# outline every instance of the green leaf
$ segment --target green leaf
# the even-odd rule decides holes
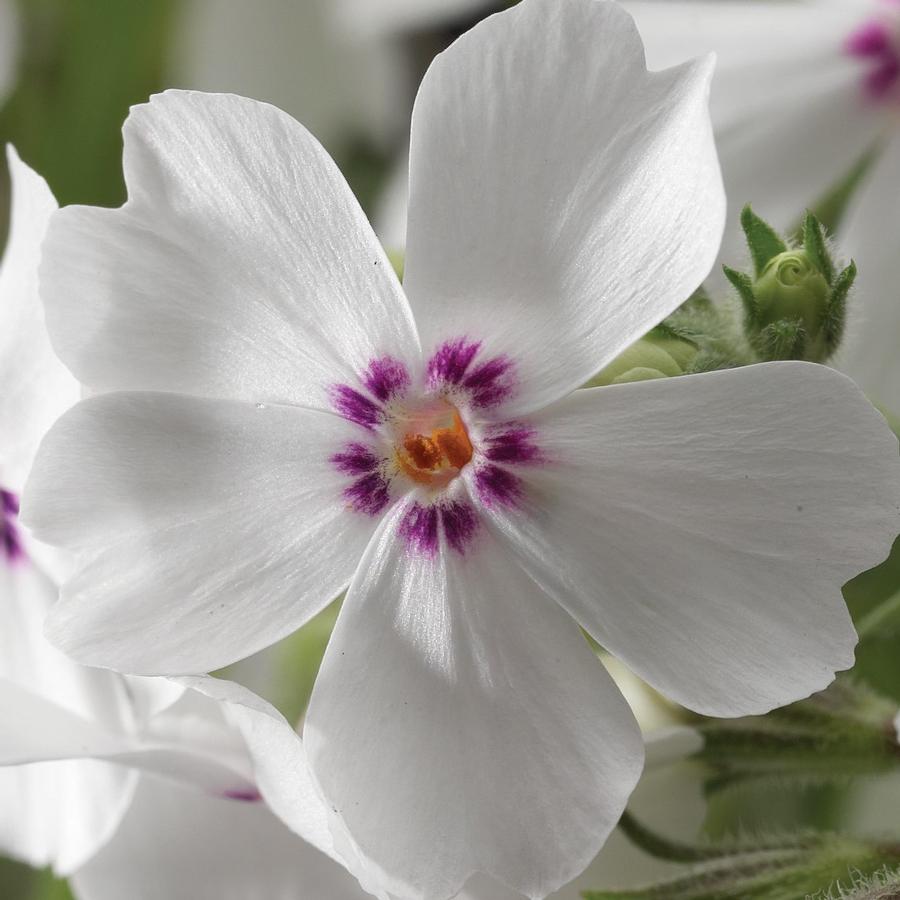
[[[696,726],[705,741],[698,757],[709,764],[713,773],[707,783],[707,791],[715,792],[739,783],[762,779],[808,783],[813,781],[830,782],[891,771],[900,768],[900,760],[892,723],[897,710],[897,703],[848,676],[841,676],[825,690],[807,699],[761,716],[744,717],[731,720],[709,720]]]
[[[882,147],[877,143],[864,152],[844,176],[812,205],[811,210],[825,227],[833,234],[841,223],[849,202],[872,165],[880,154]],[[800,230],[799,226],[791,231]]]
[[[748,244],[754,265],[756,278],[760,276],[768,263],[775,257],[787,251],[788,245],[780,235],[767,223],[753,212],[752,207],[748,204],[741,213],[741,222]]]
[[[871,639],[890,640],[900,634],[900,589],[895,593],[872,609],[867,615],[860,618],[856,626],[860,641]]]
[[[634,890],[584,891],[585,900],[792,900],[834,889],[840,890],[858,885],[861,877],[872,875],[900,861],[900,847],[879,846],[863,841],[834,834],[801,833],[797,834],[777,834],[759,838],[745,837],[724,841],[720,844],[695,847],[695,862],[686,868],[685,874]],[[648,830],[631,820],[625,831],[637,844],[649,852],[660,849],[659,841],[666,845],[665,839],[647,841]],[[685,845],[677,845],[680,854]]]
[[[865,623],[868,617],[900,591],[900,538],[898,538],[886,560],[876,567],[856,577],[844,586],[843,592],[857,628],[864,630],[856,654],[854,674],[882,694],[900,704],[900,654],[894,641],[880,639],[891,629],[878,627],[877,619],[871,624]]]
[[[829,253],[821,224],[813,214],[807,213],[804,220],[803,231],[803,246],[811,260],[825,278],[830,287],[834,283],[834,266]]]

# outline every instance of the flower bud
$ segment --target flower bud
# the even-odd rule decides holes
[[[742,213],[742,222],[754,267],[754,276],[725,267],[725,274],[737,290],[744,307],[744,330],[748,341],[761,360],[800,359],[824,363],[836,350],[843,335],[847,298],[857,272],[853,264],[837,274],[821,225],[813,215],[807,215],[803,228],[803,245],[791,248],[786,241],[748,207]]]
[[[669,377],[685,374],[698,351],[696,345],[684,339],[665,333],[658,333],[655,329],[631,345],[589,382],[587,386],[600,386]]]
[[[819,335],[831,294],[830,286],[804,249],[783,252],[772,259],[753,286],[758,308],[758,321],[760,328],[782,320],[800,320],[808,335]]]

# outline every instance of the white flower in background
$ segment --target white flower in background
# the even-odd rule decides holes
[[[410,100],[406,66],[398,47],[385,40],[359,41],[335,25],[332,0],[255,0],[251,3],[216,0],[189,0],[176,6],[177,21],[168,68],[168,86],[232,92],[253,96],[275,104],[301,119],[326,147],[337,147],[343,139],[363,134],[386,143],[404,126]]]
[[[39,697],[55,689],[71,709],[86,713],[85,685],[95,677],[85,669],[77,679],[56,678],[55,671],[65,663],[63,656],[44,642],[40,662],[21,644],[22,632],[40,634],[44,612],[56,598],[56,587],[45,567],[47,554],[18,522],[19,496],[40,440],[55,418],[76,402],[81,394],[77,383],[53,353],[45,329],[37,288],[37,270],[40,248],[55,202],[45,182],[20,160],[12,147],[7,149],[12,191],[9,237],[0,272],[0,620],[0,678],[27,683]],[[130,778],[127,772],[88,763],[76,765],[62,764],[44,773],[28,769],[0,772],[0,809],[20,812],[15,818],[0,814],[0,846],[4,851],[37,866],[52,864],[57,872],[66,872],[83,862],[109,834],[128,799]],[[8,708],[3,710],[7,728],[30,732],[30,721],[12,718]],[[73,828],[67,811],[77,807],[84,828]]]
[[[710,60],[648,75],[634,24],[614,3],[527,0],[474,28],[434,62],[421,87],[413,116],[410,236],[403,290],[334,164],[301,126],[273,107],[234,96],[169,92],[134,110],[124,129],[128,202],[119,210],[70,207],[54,216],[45,246],[42,281],[55,347],[87,386],[107,393],[82,403],[56,426],[42,446],[25,505],[39,536],[80,553],[80,566],[48,620],[53,639],[79,660],[143,674],[212,670],[282,638],[348,588],[304,724],[312,765],[324,795],[394,893],[436,900],[451,896],[477,871],[531,897],[543,897],[585,868],[615,823],[641,769],[642,740],[628,707],[583,639],[576,621],[653,686],[692,709],[721,716],[763,711],[821,688],[851,662],[855,637],[839,585],[882,558],[899,525],[895,439],[847,378],[816,365],[784,364],[590,390],[574,390],[686,298],[709,270],[718,248],[725,207],[706,108]]]
[[[137,895],[143,900],[365,900],[369,897],[343,869],[293,834],[262,803],[237,803],[205,794],[175,782],[141,777],[130,808],[109,843],[69,880],[77,900],[121,900]]]
[[[893,0],[747,0],[634,0],[625,4],[638,23],[651,68],[669,66],[702,52],[716,51],[718,62],[710,106],[731,209],[720,260],[735,266],[746,255],[738,220],[741,207],[751,201],[757,212],[777,228],[787,230],[800,220],[802,212],[845,178],[871,147],[879,152],[848,212],[839,236],[841,249],[858,262],[858,309],[851,307],[849,333],[837,361],[872,397],[894,409],[900,408],[900,301],[900,232],[895,219],[900,195],[900,6]]]
[[[1,533],[7,558],[18,560],[27,556],[26,538],[12,522],[18,507],[19,496],[41,439],[55,419],[75,403],[80,397],[79,385],[54,353],[47,335],[42,307],[38,296],[37,275],[41,244],[52,212],[56,210],[56,203],[46,183],[19,159],[11,145],[7,150],[12,189],[9,237],[0,272],[0,493],[5,521],[10,523]]]
[[[44,181],[8,149],[13,195],[10,235],[0,277],[0,626],[0,852],[73,878],[77,896],[86,900],[118,900],[140,883],[142,900],[243,900],[281,896],[361,900],[366,895],[343,869],[286,829],[261,800],[265,789],[285,821],[318,846],[335,855],[330,817],[310,781],[300,738],[274,710],[238,686],[211,679],[192,679],[181,685],[162,679],[129,678],[76,664],[54,649],[43,636],[43,619],[59,594],[48,560],[62,563],[31,537],[18,520],[18,496],[42,434],[79,396],[79,385],[51,352],[36,287],[40,248],[55,201]],[[155,867],[151,878],[134,868],[140,860]],[[206,868],[214,854],[218,864]]]
[[[310,779],[301,740],[275,710],[237,685],[211,678],[184,679],[181,684],[164,679],[141,679],[79,666],[49,647],[40,632],[40,620],[55,592],[44,598],[30,597],[2,621],[4,637],[17,653],[4,653],[0,666],[0,706],[5,724],[0,732],[0,850],[35,865],[52,864],[57,874],[70,876],[79,900],[117,900],[139,887],[144,900],[243,900],[281,896],[357,900],[368,896],[349,873],[310,844],[339,859],[332,831],[334,824]],[[290,832],[263,801],[264,796],[304,841]]]

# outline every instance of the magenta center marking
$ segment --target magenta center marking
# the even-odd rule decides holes
[[[263,799],[261,794],[255,788],[247,789],[227,790],[223,792],[222,796],[227,799],[247,803],[258,803]]]
[[[12,492],[0,487],[0,556],[10,564],[24,561],[27,557],[25,552],[24,545],[19,529],[17,519],[19,511],[19,498]]]
[[[900,95],[900,9],[900,2],[896,0],[881,0],[880,13],[852,33],[845,43],[845,49],[848,54],[859,59],[865,63],[864,89],[870,100],[881,101]]]
[[[421,379],[414,379],[404,364],[390,355],[373,359],[362,368],[356,383],[331,385],[330,396],[334,410],[358,428],[357,438],[342,445],[330,458],[331,465],[348,480],[341,497],[350,512],[377,518],[403,496],[415,493],[400,519],[398,533],[411,553],[433,558],[442,547],[463,555],[475,544],[481,525],[478,507],[519,507],[526,491],[521,476],[512,470],[518,466],[545,464],[535,427],[525,422],[504,422],[499,409],[518,389],[515,364],[507,355],[486,355],[482,343],[462,336],[441,343],[427,361]],[[457,478],[471,467],[474,496],[470,501],[466,491],[450,490]]]

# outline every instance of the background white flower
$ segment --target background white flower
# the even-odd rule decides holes
[[[45,326],[43,309],[38,296],[37,273],[41,245],[51,213],[56,209],[56,203],[45,182],[19,159],[11,145],[6,149],[12,185],[10,231],[0,273],[0,489],[20,495],[40,440],[54,420],[80,398],[79,385],[52,350]]]
[[[632,20],[611,2],[529,0],[482,23],[436,60],[422,84],[413,116],[410,236],[403,289],[340,175],[312,136],[278,109],[233,96],[169,92],[134,110],[124,129],[128,202],[119,210],[70,207],[53,218],[41,273],[55,346],[87,386],[107,393],[79,405],[48,436],[29,487],[31,518],[41,536],[82,553],[82,564],[50,618],[53,639],[82,661],[147,673],[209,670],[271,643],[302,624],[350,584],[304,724],[312,765],[325,795],[392,892],[435,900],[451,896],[479,871],[531,897],[544,897],[586,867],[613,826],[639,773],[643,746],[626,704],[583,640],[576,621],[660,691],[701,712],[723,715],[760,712],[820,688],[851,661],[855,635],[838,589],[847,578],[882,558],[898,524],[898,464],[894,439],[849,380],[820,367],[787,364],[582,391],[574,390],[678,305],[705,277],[718,249],[725,206],[706,108],[710,61],[648,75]]]
[[[638,22],[651,68],[669,66],[702,52],[715,51],[719,62],[712,92],[711,109],[729,202],[729,222],[719,259],[734,266],[746,255],[738,220],[741,207],[751,201],[757,212],[779,229],[787,230],[799,222],[802,212],[843,181],[868,150],[878,151],[839,233],[841,249],[859,264],[857,304],[849,309],[850,329],[837,361],[874,399],[893,409],[900,409],[900,293],[900,256],[895,215],[900,195],[900,12],[893,0],[737,0],[725,3],[714,0],[628,0],[625,5]]]
[[[182,685],[162,679],[129,678],[76,665],[48,646],[39,630],[46,603],[3,610],[3,635],[18,652],[4,655],[0,671],[0,766],[0,849],[37,867],[51,863],[58,874],[72,876],[76,896],[84,900],[115,900],[139,889],[144,900],[215,900],[304,896],[362,900],[367,895],[350,875],[326,854],[345,861],[335,848],[331,818],[309,777],[300,738],[274,710],[236,685],[208,678],[188,680]],[[280,815],[304,840],[287,830],[262,799],[269,790]]]
[[[388,39],[359,40],[336,25],[333,0],[255,0],[254,4],[219,0],[188,0],[176,6],[176,40],[171,51],[167,84],[172,87],[235,92],[271,102],[303,121],[313,134],[332,151],[350,137],[367,136],[387,146],[404,123],[409,101],[406,65],[401,50]],[[380,2],[366,4],[367,8],[380,8]]]

